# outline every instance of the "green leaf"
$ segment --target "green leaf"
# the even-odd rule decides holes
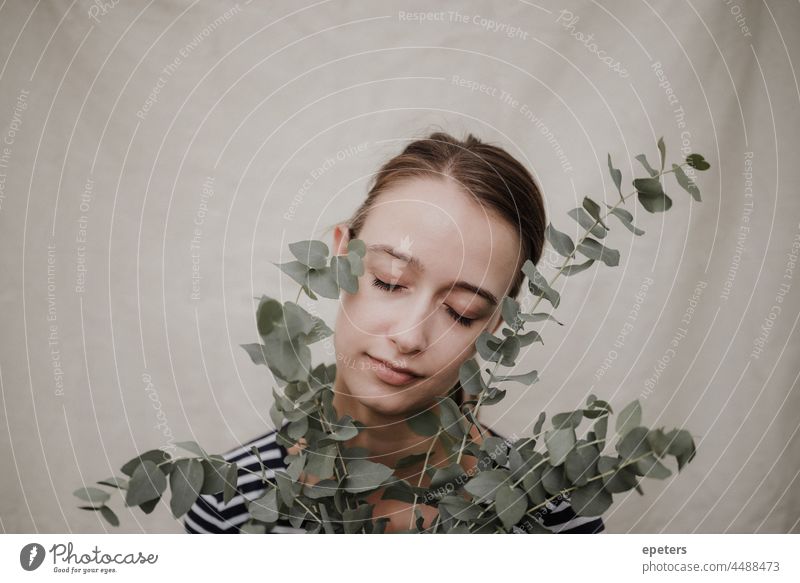
[[[103,505],[99,510],[104,519],[111,525],[115,527],[119,526],[120,522],[118,518],[110,507]]]
[[[282,319],[283,311],[281,304],[277,301],[266,296],[262,296],[256,311],[256,318],[259,335],[265,336],[271,333],[275,327]]]
[[[363,258],[366,253],[366,245],[364,241],[359,239],[353,239],[348,242],[348,251],[356,254]]]
[[[636,473],[645,477],[660,479],[665,479],[671,475],[670,470],[660,463],[655,456],[649,455],[635,463]]]
[[[641,424],[642,414],[641,405],[638,400],[635,400],[628,404],[619,414],[616,420],[616,432],[623,438],[631,429],[640,425]]]
[[[439,400],[440,410],[440,422],[444,430],[450,435],[457,439],[462,439],[466,432],[465,423],[464,418],[455,402],[450,397],[446,397]]]
[[[659,173],[651,167],[647,159],[645,154],[640,154],[635,157],[641,164],[650,175],[652,178],[656,177]]]
[[[594,200],[587,196],[585,196],[582,203],[583,207],[589,215],[607,230],[609,229],[605,223],[600,215],[601,207]]]
[[[464,476],[464,470],[458,463],[452,463],[447,466],[440,468],[436,468],[432,478],[431,479],[430,488],[433,490],[440,489]]]
[[[153,461],[145,460],[138,465],[132,475],[126,497],[126,505],[132,507],[159,498],[166,488],[167,484],[167,480],[164,474],[156,465]]]
[[[543,485],[542,479],[543,469],[540,467],[530,471],[523,479],[523,485],[530,500],[534,505],[540,505],[547,500],[548,494]]]
[[[556,290],[552,289],[547,281],[536,268],[534,263],[528,258],[524,264],[522,270],[529,279],[529,288],[531,292],[538,297],[543,297],[549,301],[554,308],[557,308],[560,302],[560,295]]]
[[[308,274],[308,284],[311,289],[318,294],[323,297],[331,299],[335,299],[339,298],[339,287],[337,282],[335,273],[328,267],[316,269],[311,269]]]
[[[170,474],[170,487],[172,494],[170,502],[170,507],[174,517],[178,518],[187,513],[199,496],[204,480],[204,472],[202,462],[196,459],[180,459],[175,462],[175,466]]]
[[[608,166],[610,174],[615,185],[618,190],[621,198],[622,196],[621,189],[621,185],[622,175],[621,171],[613,167],[611,158],[609,152],[608,157]]]
[[[204,458],[208,458],[208,455],[203,448],[193,441],[183,441],[175,444],[175,445],[200,457]]]
[[[248,510],[252,518],[267,523],[274,523],[281,517],[278,509],[277,492],[276,488],[272,487],[266,491],[264,496],[250,502]]]
[[[495,500],[495,506],[499,517],[505,529],[509,530],[526,515],[527,505],[526,493],[518,488],[511,488],[508,484],[503,484],[497,489]]]
[[[599,449],[602,451],[605,445],[605,439],[607,434],[608,416],[604,415],[596,420],[593,426],[594,434],[595,432],[596,439],[600,441],[598,445]]]
[[[536,331],[531,331],[525,334],[518,334],[516,337],[521,347],[527,346],[537,341],[544,344],[543,340],[540,334]]]
[[[357,436],[359,432],[357,427],[354,424],[352,418],[348,415],[346,415],[337,422],[331,424],[335,432],[327,437],[336,441],[347,441]]]
[[[520,318],[527,322],[537,322],[547,320],[551,320],[562,326],[564,325],[550,314],[542,312],[528,314],[524,313],[520,313]]]
[[[612,472],[608,475],[603,477],[604,487],[609,493],[619,493],[628,491],[638,486],[636,475],[626,467],[619,468],[617,459],[607,456],[601,456],[598,462],[598,473],[605,474]]]
[[[552,430],[545,432],[545,442],[550,458],[550,464],[554,466],[559,466],[564,462],[568,454],[573,448],[576,442],[575,430],[571,427]]]
[[[338,483],[336,480],[326,479],[320,481],[313,485],[307,484],[303,485],[302,493],[309,498],[316,499],[331,497],[335,495],[338,490]]]
[[[578,488],[570,494],[570,504],[577,515],[582,516],[600,516],[609,508],[613,501],[612,496],[608,491],[604,489],[600,480],[596,480]]]
[[[114,477],[110,477],[103,480],[97,482],[98,484],[105,485],[117,488],[123,490],[127,489],[128,485],[128,481],[122,478]]]
[[[509,474],[507,470],[494,469],[480,472],[468,481],[464,487],[467,492],[478,498],[480,502],[490,501],[494,500],[497,488],[508,480]]]
[[[685,430],[675,429],[666,434],[669,444],[668,453],[676,457],[679,471],[696,456],[696,451],[695,445],[690,433]]]
[[[583,410],[575,410],[575,411],[560,413],[552,417],[551,421],[555,429],[576,428],[579,426],[583,419]]]
[[[358,289],[358,280],[356,275],[354,275],[350,260],[348,256],[336,255],[331,260],[331,270],[334,276],[337,286],[351,294],[357,293]],[[361,259],[356,260],[360,262]],[[362,266],[361,270],[364,271]]]
[[[599,238],[603,238],[607,235],[607,230],[603,225],[596,223],[596,221],[583,207],[577,207],[570,210],[567,214],[579,223],[581,227],[588,231],[593,235]]]
[[[238,481],[238,468],[236,463],[229,463],[225,476],[225,481],[223,489],[223,501],[225,505],[236,495],[236,488]]]
[[[277,485],[280,498],[287,507],[291,508],[297,495],[303,484],[297,483],[298,492],[295,492],[295,485],[286,472],[282,470],[275,470],[275,481]]]
[[[204,473],[204,479],[200,493],[203,494],[216,494],[221,493],[224,487],[224,479],[227,468],[227,462],[218,456],[210,456],[209,460],[203,460],[202,462]]]
[[[102,504],[110,499],[110,494],[101,489],[92,487],[84,487],[76,490],[72,493],[77,497],[93,504]]]
[[[695,169],[700,171],[704,171],[710,168],[710,164],[706,161],[702,155],[694,153],[687,156],[686,161],[691,167]]]
[[[508,296],[502,298],[501,307],[501,313],[504,321],[512,328],[516,330],[521,326],[522,320],[518,317],[520,310],[519,303],[514,299]]]
[[[652,213],[668,211],[672,205],[672,200],[664,193],[660,180],[653,178],[634,179],[633,185],[637,192],[638,200],[647,211]]]
[[[594,263],[594,259],[589,259],[582,263],[575,263],[565,266],[562,271],[563,274],[569,276],[574,275],[583,271],[587,269]]]
[[[327,246],[324,242],[316,240],[306,240],[289,244],[289,249],[299,262],[311,268],[318,269],[326,266],[329,250]]]
[[[348,475],[344,482],[344,490],[351,493],[363,493],[374,489],[378,487],[386,480],[392,476],[393,470],[385,465],[362,459],[349,460],[346,465]]]
[[[546,239],[560,255],[567,257],[571,256],[575,248],[574,243],[569,235],[559,231],[550,223],[548,223],[545,232]]]
[[[701,197],[699,189],[693,181],[692,182],[680,166],[673,164],[672,167],[678,183],[685,190],[697,201],[701,203]]]
[[[462,387],[467,394],[476,395],[487,388],[481,373],[480,367],[474,359],[470,359],[461,364],[459,370],[459,380]],[[485,330],[479,337],[479,342],[482,335],[488,334]]]
[[[536,435],[540,434],[544,423],[546,418],[546,412],[541,412],[538,417],[533,430],[533,434]]]
[[[524,385],[530,385],[539,381],[538,375],[538,371],[533,370],[528,373],[516,375],[511,375],[496,377],[494,379],[495,382],[501,382],[512,381],[520,383]]]
[[[263,347],[257,350],[251,345],[243,345],[255,362],[254,353],[263,353],[264,356],[268,355],[267,365],[274,374],[287,382],[307,380],[311,366],[311,353],[309,348],[299,339],[294,342],[287,341],[273,335],[266,338]],[[252,350],[246,347],[250,346]]]
[[[606,247],[594,239],[587,237],[578,247],[578,251],[591,259],[601,261],[609,266],[618,266],[620,257],[619,251]]]
[[[627,229],[637,236],[643,235],[646,232],[634,226],[632,222],[633,218],[630,212],[624,209],[620,208],[614,208],[608,207],[611,208],[610,213],[617,217]]]
[[[658,139],[658,148],[660,153],[661,171],[662,172],[664,171],[666,159],[666,150],[664,141],[663,136]]]
[[[153,449],[155,450],[150,450],[132,459],[122,466],[121,471],[128,476],[132,476],[137,467],[144,461],[153,461],[156,465],[171,459],[170,453],[160,449]]]
[[[574,486],[584,486],[596,473],[596,464],[598,457],[598,452],[593,445],[580,445],[568,454],[564,465],[566,478],[571,481]]]
[[[628,460],[635,459],[650,453],[649,446],[646,439],[648,429],[644,427],[633,427],[617,444],[617,450],[621,457]]]
[[[283,322],[286,332],[286,340],[292,340],[301,335],[307,335],[311,333],[315,326],[317,319],[296,303],[287,300],[283,307]]]
[[[296,282],[303,286],[308,286],[308,280],[309,268],[298,261],[285,262],[287,263],[278,264],[272,263]]]
[[[418,435],[430,437],[436,435],[440,427],[439,417],[430,409],[416,413],[407,419],[408,426]]]
[[[460,496],[449,495],[442,498],[439,502],[439,507],[444,507],[455,519],[463,521],[471,521],[476,519],[479,515],[481,511],[480,507],[473,504],[467,500]]]
[[[554,467],[547,465],[542,472],[542,485],[547,493],[553,495],[558,495],[563,490],[568,488],[569,484],[565,477],[563,466]]]
[[[648,443],[653,452],[659,457],[663,457],[667,452],[670,444],[668,439],[661,429],[657,429],[648,431],[647,438]]]

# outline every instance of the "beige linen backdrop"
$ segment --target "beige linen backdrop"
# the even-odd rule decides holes
[[[0,4],[0,298],[2,421],[0,436],[0,527],[3,532],[181,532],[164,502],[150,515],[125,509],[119,496],[111,500],[123,523],[114,530],[96,513],[79,510],[73,490],[112,475],[137,452],[194,439],[215,453],[267,431],[273,379],[238,346],[256,341],[255,296],[294,300],[298,287],[271,264],[289,260],[287,244],[300,239],[330,238],[329,225],[348,217],[362,200],[373,171],[409,141],[438,127],[463,138],[467,131],[502,146],[528,166],[542,187],[550,220],[562,231],[574,231],[568,214],[586,195],[612,203],[619,198],[606,166],[609,152],[628,192],[632,178],[645,175],[636,154],[658,163],[657,139],[664,136],[668,165],[692,151],[704,154],[712,169],[697,176],[703,202],[696,202],[668,176],[664,179],[675,206],[667,213],[652,215],[633,202],[627,206],[646,235],[635,237],[614,220],[606,243],[622,253],[619,267],[595,266],[578,276],[560,279],[563,302],[554,315],[565,324],[540,326],[545,342],[525,352],[517,372],[538,369],[542,380],[530,388],[512,384],[503,403],[485,410],[485,420],[507,437],[528,435],[539,412],[575,409],[591,391],[619,409],[638,397],[648,426],[685,427],[695,436],[699,454],[687,469],[664,481],[644,480],[644,494],[619,494],[605,517],[609,532],[800,533],[800,411],[798,319],[800,312],[800,205],[798,201],[800,6],[790,1],[462,2],[226,2],[38,1],[8,0]],[[326,299],[314,307],[332,325],[338,303]],[[549,249],[540,267],[549,276],[557,259]],[[332,350],[320,344],[314,357],[333,362]]]

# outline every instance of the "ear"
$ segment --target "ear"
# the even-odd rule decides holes
[[[349,233],[349,226],[345,223],[339,223],[334,227],[333,242],[333,251],[334,255],[345,255],[348,253]]]

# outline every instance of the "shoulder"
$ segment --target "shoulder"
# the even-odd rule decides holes
[[[266,470],[266,478],[272,478],[276,470],[285,468],[284,458],[287,454],[285,448],[276,441],[277,431],[271,430],[226,452],[222,456],[226,461],[234,462],[238,465],[237,490],[233,498],[225,505],[222,493],[200,495],[197,500],[184,517],[183,522],[185,531],[193,534],[214,533],[237,534],[244,523],[248,521],[250,516],[245,503],[259,497],[265,490],[261,480],[261,467],[259,456]],[[281,532],[281,527],[276,525],[275,532]],[[258,450],[258,456],[253,453],[253,446]]]

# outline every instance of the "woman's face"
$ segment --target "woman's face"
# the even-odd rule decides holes
[[[478,205],[451,179],[411,178],[380,194],[357,237],[368,245],[357,294],[342,293],[335,328],[334,343],[337,356],[336,389],[352,396],[359,404],[382,416],[402,416],[430,407],[438,397],[447,393],[456,384],[460,365],[475,354],[474,342],[483,329],[493,332],[501,325],[500,302],[509,291],[520,264],[518,235],[505,220]],[[347,253],[347,225],[338,225],[334,235],[335,253]],[[411,370],[415,375],[392,371],[392,366]]]

